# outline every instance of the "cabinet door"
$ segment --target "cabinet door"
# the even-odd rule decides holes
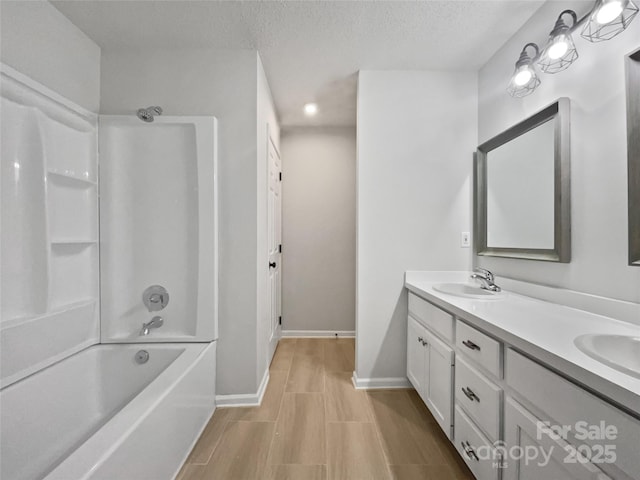
[[[427,373],[427,385],[426,402],[432,413],[439,424],[448,437],[451,438],[452,422],[453,394],[453,364],[454,354],[453,349],[449,347],[429,332],[425,332],[428,345],[428,361],[426,365]]]
[[[427,358],[426,354],[427,350],[426,345],[426,329],[409,315],[408,320],[407,349],[407,376],[422,399],[425,401],[426,383],[426,366]]]
[[[538,480],[542,479],[565,480],[605,480],[611,479],[592,463],[578,453],[566,442],[562,438],[553,437],[543,431],[538,431],[538,424],[540,420],[509,396],[506,403],[505,414],[505,438],[507,453],[504,458],[503,480]]]

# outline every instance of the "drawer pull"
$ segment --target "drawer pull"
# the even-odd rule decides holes
[[[466,340],[462,342],[463,345],[472,350],[476,350],[480,351],[481,350],[480,346],[479,346],[470,340]]]
[[[468,387],[462,387],[461,389],[464,394],[468,398],[472,401],[475,401],[480,402],[480,400],[478,396]]]
[[[468,458],[473,459],[479,462],[479,458],[474,450],[471,446],[468,441],[464,441],[460,443],[463,449],[463,450],[468,457]]]

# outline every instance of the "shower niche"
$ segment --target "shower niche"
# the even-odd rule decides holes
[[[100,196],[101,342],[201,342],[217,339],[217,279],[216,118],[203,116],[160,116],[162,110],[158,107],[150,107],[126,116],[99,116],[100,146]],[[150,309],[145,294],[151,286],[163,286],[168,302],[161,309]],[[162,324],[143,333],[142,326],[156,316],[162,317]],[[140,118],[140,111],[150,114]]]
[[[0,262],[1,299],[0,312],[1,367],[2,387],[66,356],[99,341],[98,308],[98,217],[96,116],[5,65],[1,65],[0,113],[1,117],[1,228],[2,236]]]

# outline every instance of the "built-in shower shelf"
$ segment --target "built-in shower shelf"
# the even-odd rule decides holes
[[[55,170],[56,169],[49,169],[47,174],[54,177],[58,177],[61,181],[66,182],[74,183],[78,182],[76,186],[80,186],[84,184],[88,186],[97,184],[97,182],[93,180],[71,172]]]
[[[62,238],[60,239],[53,239],[51,242],[52,245],[57,245],[61,246],[68,245],[90,245],[98,243],[96,239],[74,239],[70,238],[66,239]]]
[[[49,310],[45,312],[33,315],[19,317],[3,321],[1,324],[2,330],[14,327],[18,325],[47,318],[55,315],[80,309],[88,306],[97,304],[97,298],[91,298],[87,297],[87,298],[65,304]]]

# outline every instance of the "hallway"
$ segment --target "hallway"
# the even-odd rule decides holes
[[[382,390],[356,391],[351,382],[355,356],[354,339],[285,339],[280,341],[270,368],[270,381],[260,407],[218,408],[183,467],[177,480],[238,480],[243,479],[294,480],[414,480],[460,480],[473,478],[414,390]]]

